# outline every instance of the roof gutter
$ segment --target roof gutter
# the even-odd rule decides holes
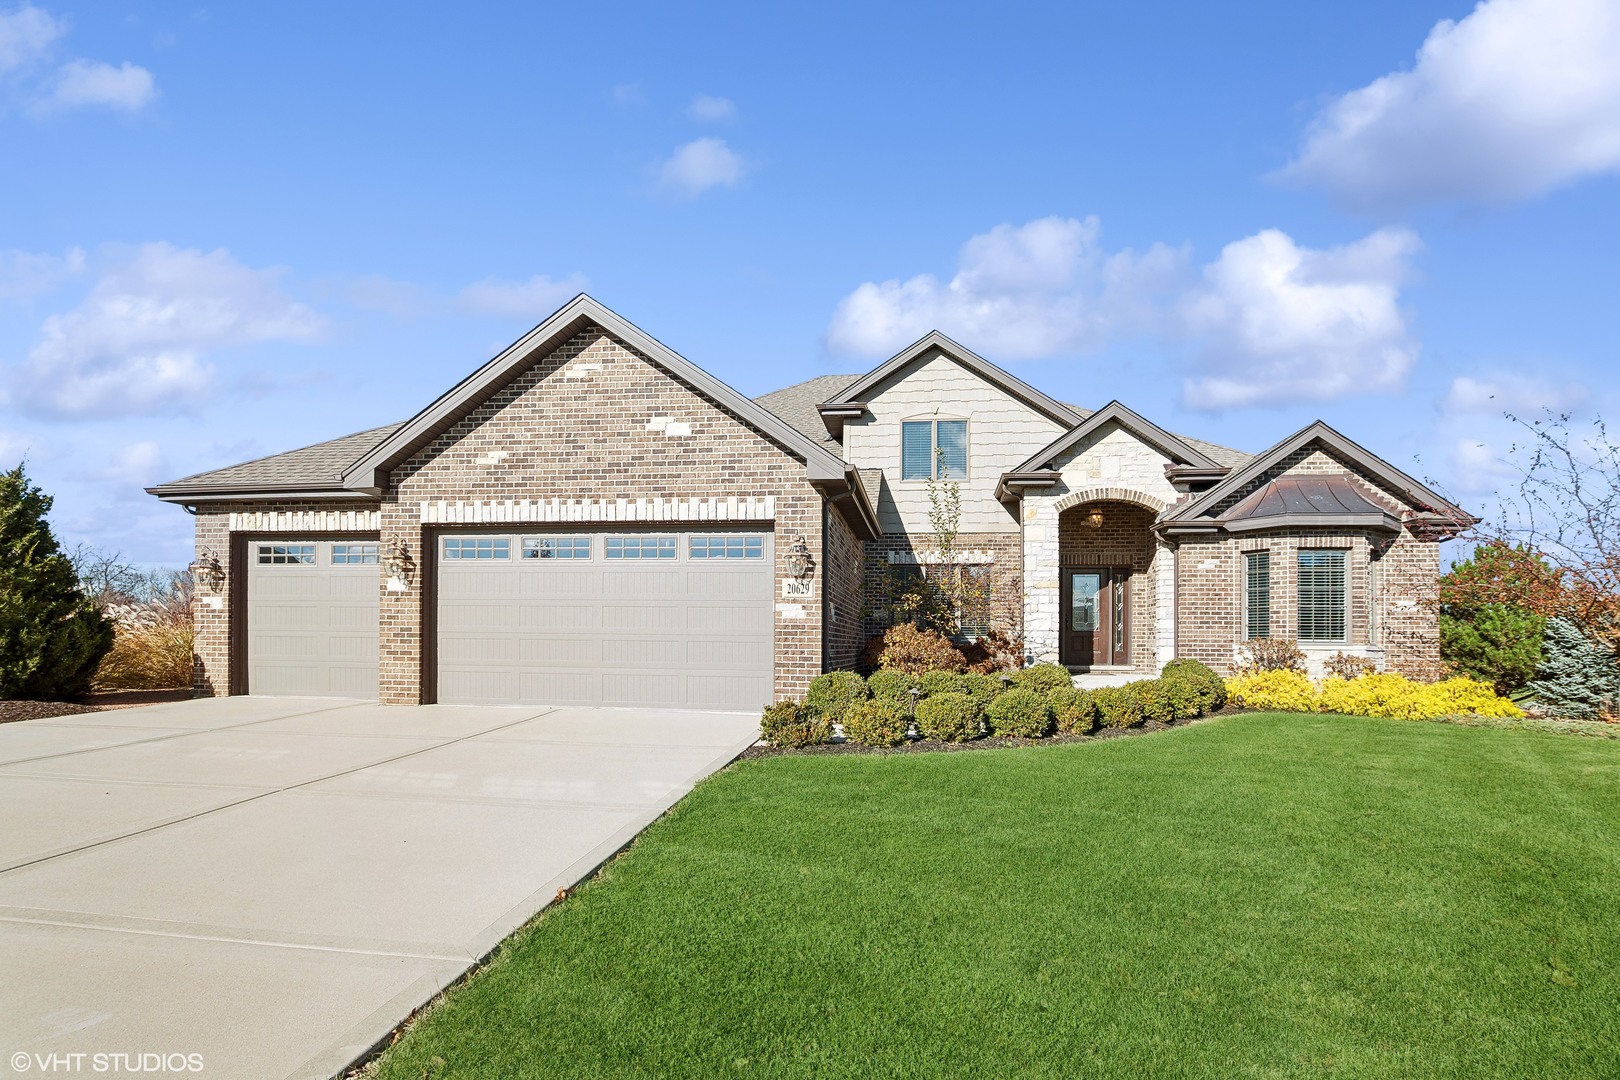
[[[995,497],[1003,503],[1009,503],[1020,500],[1026,491],[1047,489],[1055,486],[1062,481],[1062,473],[1049,469],[1039,470],[1011,471],[1001,475],[995,489]]]

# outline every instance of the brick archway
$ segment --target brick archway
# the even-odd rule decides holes
[[[1056,500],[1054,504],[1055,511],[1060,514],[1075,507],[1089,502],[1106,501],[1126,502],[1152,510],[1155,514],[1163,512],[1167,505],[1162,499],[1134,489],[1111,487],[1091,487],[1068,493]]]

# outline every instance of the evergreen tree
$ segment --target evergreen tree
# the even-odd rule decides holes
[[[1546,657],[1537,670],[1537,678],[1526,687],[1534,700],[1555,715],[1573,719],[1595,719],[1605,715],[1620,714],[1620,664],[1608,649],[1585,635],[1575,623],[1561,618],[1548,620],[1545,644]]]
[[[1489,542],[1476,547],[1470,558],[1454,565],[1440,580],[1442,606],[1439,618],[1441,657],[1453,671],[1494,685],[1499,694],[1510,697],[1530,682],[1543,655],[1546,618],[1504,599],[1482,603],[1476,594],[1481,583],[1489,583],[1491,592],[1508,596],[1528,595],[1531,580],[1543,580],[1552,574],[1545,562],[1527,550]]]
[[[70,560],[62,553],[46,519],[54,500],[28,481],[21,464],[0,476],[0,699],[64,699],[86,692],[97,665],[113,642],[113,626],[83,593]]]

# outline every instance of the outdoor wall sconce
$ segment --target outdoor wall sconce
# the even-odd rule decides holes
[[[809,577],[814,564],[811,554],[804,540],[801,535],[788,551],[784,561],[785,567],[790,577],[802,580]]]
[[[387,579],[388,590],[394,592],[402,592],[407,589],[414,570],[414,562],[405,543],[397,539],[389,542],[383,566]]]
[[[216,593],[223,587],[225,572],[215,553],[210,550],[204,550],[188,565],[187,569],[197,590],[203,593]]]
[[[1100,529],[1104,523],[1103,511],[1099,508],[1093,508],[1085,514],[1084,522],[1086,526],[1092,529]]]

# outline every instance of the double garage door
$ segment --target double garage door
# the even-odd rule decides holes
[[[702,709],[753,709],[771,701],[773,674],[774,579],[773,537],[769,532],[719,530],[676,532],[457,532],[438,535],[435,572],[437,700],[444,703],[645,706]]]

